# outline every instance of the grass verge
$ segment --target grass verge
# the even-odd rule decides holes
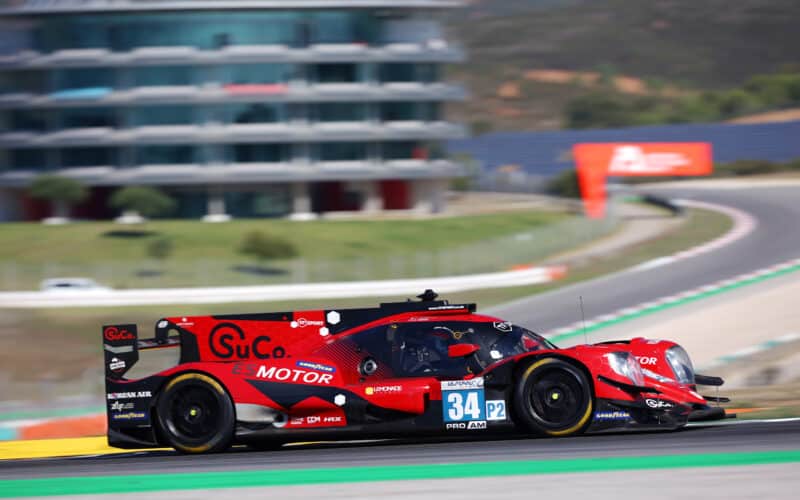
[[[37,289],[42,278],[65,276],[87,276],[116,288],[240,285],[272,283],[380,279],[415,275],[417,269],[425,275],[462,274],[482,254],[485,244],[529,233],[535,234],[523,250],[535,249],[543,241],[554,242],[562,248],[590,240],[613,226],[593,224],[577,216],[548,211],[519,211],[497,214],[422,219],[293,221],[285,220],[237,220],[222,224],[207,224],[195,221],[155,221],[133,228],[102,222],[75,223],[65,226],[46,226],[31,223],[5,224],[0,235],[0,290]],[[254,231],[260,231],[292,244],[298,251],[298,258],[287,261],[255,262],[237,251],[245,235]],[[154,241],[169,240],[171,250],[161,262],[149,257],[148,248]],[[575,225],[581,230],[563,234]],[[538,237],[540,232],[546,233],[548,238]],[[560,249],[545,248],[549,252]]]

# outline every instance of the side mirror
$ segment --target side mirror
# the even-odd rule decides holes
[[[473,344],[453,344],[448,347],[448,356],[451,358],[459,358],[468,356],[480,350],[480,346]]]

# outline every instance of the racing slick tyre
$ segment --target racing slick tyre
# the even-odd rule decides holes
[[[231,399],[221,384],[209,376],[198,373],[184,373],[170,380],[159,397],[156,410],[159,427],[164,438],[170,446],[183,453],[210,453],[223,451],[229,447],[233,439],[235,430],[235,412]]]
[[[524,369],[515,386],[513,403],[516,419],[524,428],[535,433],[551,436],[567,436],[581,433],[590,425],[593,406],[593,394],[586,376],[580,369],[569,363],[555,358],[544,358],[535,361]]]

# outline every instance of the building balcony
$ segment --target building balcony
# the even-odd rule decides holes
[[[45,54],[30,50],[0,57],[0,70],[76,68],[153,66],[168,65],[207,65],[253,63],[309,63],[364,62],[411,62],[454,63],[463,62],[465,58],[464,50],[459,47],[440,40],[415,43],[390,43],[373,47],[356,43],[310,45],[306,48],[294,48],[284,45],[233,45],[214,50],[204,50],[186,46],[142,47],[125,52],[113,52],[107,49],[68,49]]]
[[[148,184],[157,185],[199,185],[212,183],[216,185],[237,184],[260,182],[298,182],[335,180],[339,181],[360,180],[440,178],[461,175],[463,168],[460,164],[447,160],[408,160],[387,161],[334,161],[328,162],[234,163],[172,165],[147,165],[125,168],[105,166],[57,169],[58,175],[72,178],[90,186],[111,186]],[[42,171],[20,170],[0,172],[0,187],[18,187],[27,185]]]
[[[138,87],[126,90],[116,90],[94,87],[83,89],[75,89],[48,94],[14,93],[0,94],[0,109],[17,109],[122,106],[150,103],[179,104],[222,104],[254,102],[332,102],[357,101],[364,102],[424,100],[431,101],[459,101],[467,98],[463,86],[447,83],[387,83],[383,84],[359,83],[333,83],[315,84],[300,82],[293,82],[289,84],[262,84],[228,85],[208,84],[200,86],[158,86]]]
[[[450,140],[464,138],[466,134],[465,126],[441,121],[428,122],[424,121],[382,122],[363,121],[326,123],[290,122],[247,124],[166,125],[134,127],[126,129],[98,128],[78,128],[47,133],[12,132],[0,134],[0,147],[15,148],[108,147],[112,146],[158,144],[255,143],[327,142],[346,141],[359,142],[409,140]]]

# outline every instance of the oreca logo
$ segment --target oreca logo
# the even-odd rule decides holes
[[[212,353],[219,358],[228,359],[232,358],[245,359],[253,357],[259,359],[282,358],[287,354],[282,346],[271,347],[271,338],[265,335],[256,337],[248,342],[243,331],[236,325],[232,323],[222,323],[214,328],[209,335],[209,346]]]

